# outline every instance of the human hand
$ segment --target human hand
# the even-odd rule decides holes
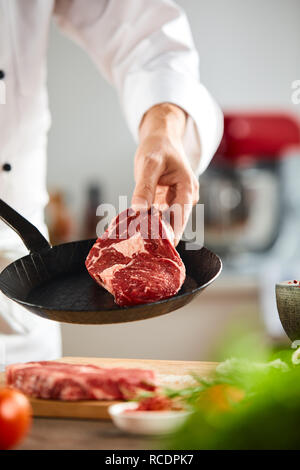
[[[140,127],[140,142],[135,155],[135,162],[134,171],[136,184],[132,199],[132,205],[134,209],[149,207],[153,204],[163,211],[173,206],[179,215],[175,222],[171,220],[173,226],[175,238],[175,245],[179,242],[192,209],[193,205],[199,201],[199,186],[198,181],[193,172],[183,147],[182,139],[186,122],[186,113],[180,108],[170,103],[163,103],[152,108],[146,113]]]

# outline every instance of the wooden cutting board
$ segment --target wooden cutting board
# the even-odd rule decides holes
[[[148,360],[105,358],[92,358],[70,357],[64,357],[58,361],[76,364],[92,364],[104,367],[144,368],[153,370],[157,373],[160,384],[173,388],[182,388],[191,384],[193,380],[190,375],[192,372],[205,378],[214,371],[217,363],[209,362],[186,361]],[[108,411],[108,407],[115,402],[109,401],[86,401],[68,402],[53,400],[49,400],[30,398],[34,416],[39,417],[66,418],[103,419],[109,419]],[[0,376],[0,386],[4,386],[5,380],[4,372]]]

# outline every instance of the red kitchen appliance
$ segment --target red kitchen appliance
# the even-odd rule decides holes
[[[226,257],[236,254],[265,252],[271,249],[277,239],[284,221],[285,211],[284,195],[288,189],[289,181],[285,181],[283,168],[291,155],[300,158],[300,122],[293,116],[288,114],[271,112],[251,113],[226,113],[224,121],[224,135],[212,163],[200,182],[200,200],[205,206],[205,244]]]

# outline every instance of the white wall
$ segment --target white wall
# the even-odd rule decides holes
[[[202,80],[224,108],[287,108],[300,113],[300,105],[296,106],[291,103],[291,82],[300,77],[300,4],[299,0],[179,0],[179,4],[185,8],[190,21],[195,41],[201,57],[201,74]],[[132,163],[135,146],[124,121],[115,92],[104,80],[85,53],[53,28],[51,32],[49,55],[49,89],[53,123],[49,140],[49,163],[48,178],[50,186],[61,186],[67,188],[74,206],[79,210],[82,191],[86,183],[95,180],[103,183],[107,202],[116,202],[118,194],[130,194],[133,188]]]
[[[296,106],[291,103],[291,81],[300,78],[300,0],[179,0],[179,4],[184,6],[190,20],[196,44],[200,52],[202,80],[224,108],[284,108],[300,114],[300,105]],[[53,124],[49,139],[49,162],[48,179],[50,187],[61,187],[67,190],[73,207],[79,218],[83,190],[88,181],[99,181],[104,185],[106,202],[116,203],[119,194],[130,194],[133,188],[133,157],[135,146],[124,122],[115,92],[101,77],[85,53],[65,38],[54,27],[51,32],[49,55],[49,87]],[[65,352],[69,354],[117,356],[196,358],[204,354],[202,345],[207,344],[214,335],[214,328],[210,328],[207,314],[197,315],[202,303],[195,303],[193,307],[179,311],[167,317],[129,325],[98,327],[85,327],[67,326],[63,327]]]
[[[223,108],[259,107],[288,108],[300,113],[300,106],[296,109],[290,102],[291,88],[291,82],[300,77],[300,30],[299,26],[300,10],[300,2],[296,0],[206,0],[183,0],[179,2],[184,7],[188,15],[197,47],[200,53],[202,80],[219,101]]]

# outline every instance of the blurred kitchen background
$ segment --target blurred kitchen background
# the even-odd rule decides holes
[[[226,0],[178,0],[189,18],[195,42],[200,54],[201,79],[225,111],[225,131],[223,141],[210,168],[200,179],[201,202],[205,204],[205,244],[221,256],[224,262],[224,271],[218,281],[188,306],[164,317],[133,323],[108,326],[88,326],[62,325],[64,355],[171,359],[213,360],[212,353],[232,323],[248,325],[258,331],[268,341],[286,342],[286,338],[277,319],[274,291],[275,281],[300,277],[300,130],[300,105],[292,102],[292,83],[300,77],[300,0]],[[53,122],[49,137],[48,186],[51,193],[51,203],[47,215],[52,241],[59,242],[95,236],[95,207],[101,202],[117,204],[119,195],[131,195],[133,188],[133,160],[135,145],[125,123],[115,90],[106,83],[86,54],[52,26],[49,52],[49,93]]]

